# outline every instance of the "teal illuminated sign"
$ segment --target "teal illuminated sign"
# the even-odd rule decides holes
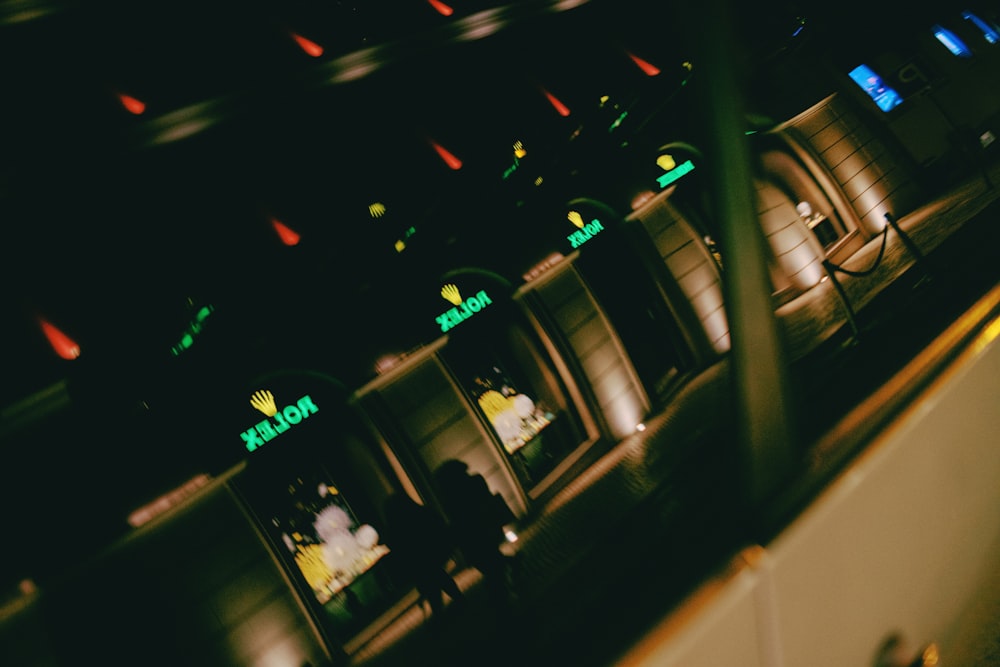
[[[694,166],[690,159],[686,161],[660,176],[656,179],[661,188],[664,188],[676,181],[680,178],[694,170]]]
[[[441,295],[455,306],[435,318],[440,327],[441,332],[446,332],[480,311],[493,302],[484,290],[480,290],[476,295],[463,300],[456,286],[449,283],[442,288]]]
[[[274,438],[283,433],[318,411],[317,407],[309,395],[302,396],[296,403],[287,405],[282,410],[278,411],[272,392],[265,390],[261,390],[254,393],[250,401],[253,407],[268,417],[241,434],[247,450],[252,452]]]
[[[178,356],[184,351],[191,347],[194,342],[195,337],[202,331],[205,322],[215,309],[212,305],[208,305],[199,309],[194,318],[189,322],[188,326],[183,333],[179,342],[171,348],[171,352],[174,356]]]
[[[519,159],[515,157],[512,165],[505,170],[502,177],[505,180],[507,180],[519,166]]]
[[[572,234],[567,237],[572,249],[576,249],[605,229],[598,219],[594,219],[589,223],[584,225]]]

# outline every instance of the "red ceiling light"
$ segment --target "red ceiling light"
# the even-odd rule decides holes
[[[38,321],[43,332],[56,354],[60,357],[67,360],[72,360],[78,358],[81,352],[79,345],[51,323],[44,318],[38,316]]]
[[[296,41],[300,48],[307,54],[312,57],[320,57],[324,51],[323,47],[316,43],[295,33],[291,33],[292,38]]]
[[[553,107],[560,116],[566,117],[570,115],[570,110],[557,98],[545,89],[541,89],[543,93]]]
[[[445,4],[439,0],[427,0],[431,5],[437,12],[443,16],[451,16],[453,12],[453,8]]]
[[[462,161],[442,146],[431,139],[430,144],[450,169],[455,170],[459,170],[463,165]]]
[[[629,52],[626,53],[644,73],[649,76],[656,76],[660,74],[660,69],[654,65],[643,59]]]
[[[132,96],[122,93],[118,95],[118,97],[121,103],[127,111],[135,115],[140,115],[144,112],[146,107],[145,103]]]
[[[279,220],[272,218],[271,221],[272,226],[283,243],[287,246],[294,246],[298,244],[300,240],[300,234],[290,228]]]

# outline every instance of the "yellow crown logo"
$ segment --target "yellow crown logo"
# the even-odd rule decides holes
[[[452,304],[458,306],[463,302],[458,288],[453,284],[445,284],[441,290],[441,296]]]
[[[567,216],[568,220],[578,228],[583,228],[585,223],[580,213],[574,210],[569,212]]]
[[[665,171],[670,171],[677,166],[675,161],[672,155],[667,154],[663,154],[658,156],[656,160],[656,164]]]
[[[269,390],[257,390],[251,397],[250,402],[251,406],[267,416],[272,417],[277,413],[277,409],[273,395]]]

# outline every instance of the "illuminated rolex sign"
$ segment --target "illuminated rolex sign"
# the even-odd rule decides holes
[[[314,413],[318,412],[318,408],[309,395],[302,396],[296,403],[287,405],[279,411],[272,393],[268,390],[258,390],[251,396],[250,405],[268,417],[241,434],[247,450],[252,452],[274,438],[300,423]]]
[[[588,241],[600,232],[604,231],[604,226],[595,218],[589,223],[585,223],[580,213],[574,210],[568,213],[567,218],[578,228],[566,238],[572,249],[578,248]]]
[[[475,295],[464,300],[455,284],[445,284],[441,290],[441,296],[454,306],[435,318],[440,327],[441,332],[446,332],[474,315],[493,302],[483,289]]]
[[[658,159],[657,164],[669,170],[656,179],[661,189],[664,188],[694,170],[694,165],[690,159],[685,161],[678,165],[673,166],[673,160],[668,156],[662,156]],[[666,167],[664,164],[666,158],[666,162],[672,166]]]

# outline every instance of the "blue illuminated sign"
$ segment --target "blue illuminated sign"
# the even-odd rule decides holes
[[[897,106],[903,101],[901,96],[893,89],[885,84],[882,78],[868,65],[862,64],[852,70],[849,74],[853,81],[865,91],[883,112],[888,112]]]

